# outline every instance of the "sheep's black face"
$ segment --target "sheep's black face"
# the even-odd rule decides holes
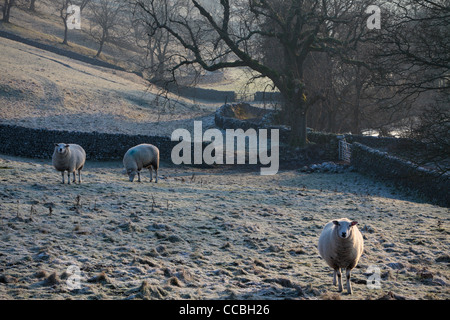
[[[344,239],[348,238],[351,234],[352,230],[352,227],[357,224],[357,221],[350,221],[352,222],[346,221],[333,221],[333,222],[337,229],[337,234],[340,238]]]

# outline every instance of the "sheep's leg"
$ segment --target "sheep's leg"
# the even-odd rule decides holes
[[[346,271],[347,288],[347,292],[348,294],[352,294],[352,289],[350,280],[351,276],[351,269],[348,268]]]
[[[155,183],[159,182],[158,181],[158,171],[159,170],[155,169]]]
[[[150,176],[150,182],[154,181],[153,180],[152,169],[151,165],[149,168]]]
[[[74,169],[73,174],[73,183],[76,183],[76,172]]]
[[[68,180],[68,184],[71,184],[70,179],[70,171],[68,171],[67,174]]]
[[[138,177],[138,182],[141,182],[140,175],[140,171],[137,171]]]
[[[81,176],[81,169],[79,169],[78,172],[78,179],[80,185],[82,181]]]
[[[64,179],[65,181],[64,172],[65,171],[61,171],[62,180],[62,184],[66,183],[65,182]]]
[[[337,275],[338,285],[338,292],[342,292],[343,289],[342,284],[342,276],[340,268],[337,268],[335,271]]]
[[[334,269],[333,276],[333,285],[336,285],[336,281],[337,271],[338,270]]]

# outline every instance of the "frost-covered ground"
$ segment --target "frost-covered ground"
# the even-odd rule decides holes
[[[148,172],[143,183],[130,183],[122,173],[121,163],[87,163],[82,184],[61,185],[59,173],[55,172],[49,161],[0,156],[0,299],[296,299],[376,299],[384,297],[414,299],[450,299],[449,216],[448,209],[417,201],[393,188],[353,172],[338,174],[315,173],[309,174],[296,171],[282,171],[274,176],[261,176],[258,171],[242,170],[235,167],[207,169],[161,165],[159,184],[148,182]],[[339,294],[332,284],[332,271],[319,256],[316,246],[321,229],[326,222],[339,216],[357,220],[365,240],[365,252],[353,274],[353,295]],[[366,281],[377,276],[368,272],[378,268],[381,281],[381,289],[368,289]],[[71,290],[75,273],[78,269],[80,289]]]
[[[205,118],[210,121],[212,113],[218,105],[208,105],[205,101],[200,105],[195,101],[188,100],[169,94],[167,98],[160,97],[161,90],[156,87],[149,87],[148,83],[135,74],[98,67],[17,42],[0,37],[0,51],[2,55],[0,61],[0,124],[13,124],[33,128],[89,132],[95,131],[101,132],[169,136],[176,129],[192,124],[192,119],[201,120]]]

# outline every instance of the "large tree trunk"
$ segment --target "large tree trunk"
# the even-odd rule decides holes
[[[307,143],[307,106],[308,106],[305,94],[305,84],[303,80],[304,71],[303,64],[306,59],[307,54],[298,55],[294,47],[289,46],[284,48],[284,56],[283,61],[287,76],[282,80],[272,79],[280,91],[284,98],[284,115],[286,123],[291,127],[291,133],[289,143],[293,146],[305,147]]]
[[[283,118],[285,119],[285,123],[291,127],[290,141],[289,142],[291,145],[296,146],[305,147],[308,141],[307,138],[307,107],[306,102],[302,99],[296,98],[298,99],[292,99],[289,101],[285,102],[285,106],[283,112]]]
[[[291,127],[291,139],[290,144],[296,146],[305,147],[308,141],[307,138],[307,120],[306,111],[302,111],[295,115]]]
[[[294,76],[286,78],[282,81],[277,83],[277,86],[283,98],[283,102],[282,117],[285,123],[291,127],[290,141],[288,142],[293,146],[305,147],[308,141],[307,138],[307,112],[308,106],[305,94],[304,84],[301,80],[303,75],[303,69],[301,68],[302,62],[296,63],[297,69],[293,72]]]

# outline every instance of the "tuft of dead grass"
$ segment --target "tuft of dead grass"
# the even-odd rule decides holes
[[[162,288],[156,285],[152,284],[150,284],[147,280],[143,280],[140,286],[137,287],[127,291],[125,294],[130,295],[128,299],[142,299],[146,300],[163,299],[168,295],[168,292]]]
[[[43,285],[46,286],[55,286],[61,283],[61,279],[60,278],[56,272],[53,272],[44,280]]]

